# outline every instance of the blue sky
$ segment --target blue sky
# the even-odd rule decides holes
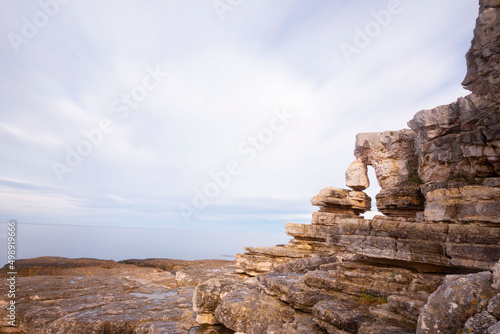
[[[446,104],[468,94],[460,85],[465,75],[465,60],[478,10],[476,1],[457,0],[383,1],[226,0],[104,1],[64,0],[54,6],[54,0],[30,1],[3,0],[0,5],[0,146],[0,219],[37,224],[52,224],[199,229],[264,232],[282,232],[285,221],[308,223],[314,210],[309,199],[325,186],[345,187],[344,172],[353,159],[354,140],[356,133],[402,129],[418,110]],[[67,162],[68,152],[80,149],[79,157]],[[373,175],[369,195],[374,196],[378,190]],[[345,45],[357,48],[346,58]],[[210,175],[220,175],[218,185]],[[206,199],[195,198],[200,192]]]

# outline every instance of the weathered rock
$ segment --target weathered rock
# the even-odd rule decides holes
[[[292,261],[295,258],[287,257],[275,257],[263,254],[241,253],[236,255],[235,262],[236,272],[254,276],[264,273],[266,273],[273,268],[282,264]]]
[[[411,328],[414,334],[416,327],[416,321],[410,319],[404,316],[398,312],[394,312],[388,304],[382,304],[382,305],[370,307],[369,310],[371,314],[379,319],[383,319],[385,323],[391,322],[394,324],[398,324],[398,327],[404,326],[407,329]]]
[[[485,269],[491,269],[495,264],[496,259],[500,258],[500,228],[492,228],[475,225],[461,225],[451,224],[449,227],[448,237],[446,245],[446,255],[451,258],[451,264],[463,267]]]
[[[273,333],[295,333],[299,334],[314,333],[321,333],[312,320],[312,316],[301,314],[297,314],[293,308],[285,303],[279,301],[263,292],[259,292],[255,289],[236,289],[224,295],[220,304],[217,308],[215,312],[216,317],[228,327],[236,331],[248,334]]]
[[[187,261],[165,260],[174,264],[171,268],[172,272],[162,270],[158,268],[91,259],[72,259],[51,257],[16,261],[18,269],[16,299],[16,314],[20,329],[27,333],[73,333],[77,334],[100,333],[188,333],[196,324],[191,302],[194,288],[190,286],[182,286],[177,283],[175,273],[180,270],[191,276],[207,279],[215,275],[224,276],[234,276],[233,262],[216,260],[198,261]],[[8,300],[4,299],[1,303],[1,318],[6,319],[5,311]],[[6,299],[8,293],[1,293]]]
[[[492,287],[493,289],[500,290],[500,261],[496,264],[495,264],[492,271],[493,271],[493,282]]]
[[[345,251],[345,247],[339,246],[328,245],[325,241],[318,241],[305,239],[298,237],[296,237],[284,246],[286,247],[314,252],[315,255],[329,256],[330,255],[338,255],[339,252]]]
[[[294,273],[301,274],[316,270],[321,266],[325,264],[337,262],[339,260],[335,257],[309,257],[311,258],[293,260],[287,263],[276,266],[269,271],[270,275],[271,274]]]
[[[452,267],[490,270],[500,257],[500,228],[481,226],[467,222],[463,224],[445,223],[418,222],[410,218],[376,216],[371,221],[347,214],[337,214],[326,212],[315,212],[313,216],[312,225],[287,223],[285,231],[295,238],[287,246],[269,249],[263,248],[261,252],[284,256],[290,250],[290,257],[316,254],[323,257],[335,257],[339,260],[352,260],[360,256],[366,256],[372,258],[387,259],[448,267],[437,271],[453,272]],[[242,271],[251,274],[268,272],[272,266],[289,262],[291,258],[267,257],[254,253],[260,248],[250,248],[251,252],[237,257],[237,264],[247,261],[247,263],[239,265]]]
[[[421,312],[427,301],[427,297],[424,297],[423,294],[418,295],[413,295],[411,299],[409,296],[396,295],[392,295],[388,297],[388,305],[391,310],[403,316],[416,322]]]
[[[487,329],[486,334],[500,334],[500,321],[499,321],[494,325],[492,326]]]
[[[295,314],[294,310],[290,307],[265,294],[252,289],[237,289],[226,294],[216,310],[216,315],[218,319],[228,327],[236,331],[249,334],[254,333],[265,333],[270,327],[281,328],[285,323],[289,323],[293,321]]]
[[[314,225],[300,224],[290,223],[286,223],[285,228],[285,233],[295,238],[299,238],[314,241],[325,242],[325,233],[326,229],[322,226]]]
[[[376,196],[376,200],[378,211],[390,217],[402,217],[415,218],[417,213],[423,210],[424,197],[421,193],[419,184],[415,183],[407,183],[409,184],[399,187],[395,187],[382,189]]]
[[[310,286],[326,290],[332,290],[352,295],[360,296],[367,295],[379,297],[387,297],[393,295],[400,295],[402,296],[415,295],[422,292],[429,293],[433,292],[440,286],[443,281],[443,276],[439,275],[418,273],[408,269],[393,267],[378,266],[362,263],[347,263],[336,263],[328,265],[329,271],[316,271],[310,272],[305,275],[304,282]]]
[[[369,325],[362,325],[360,329],[357,334],[414,334],[415,332],[413,328],[409,328],[404,325],[389,321],[379,320],[374,323]]]
[[[477,274],[461,275],[451,275],[447,276],[443,284],[430,296],[428,301],[419,317],[418,322],[417,334],[422,334],[426,333],[439,334],[458,333],[463,329],[466,322],[469,318],[475,314],[483,312],[487,307],[489,299],[494,296],[494,291],[491,287],[492,276],[491,272],[481,272]]]
[[[296,309],[307,312],[311,312],[311,308],[317,303],[322,300],[328,300],[333,298],[324,291],[310,287],[304,283],[304,275],[288,273],[286,274],[272,274],[262,275],[257,279],[262,283],[267,294],[289,304]]]
[[[371,198],[361,191],[349,190],[329,187],[321,190],[319,194],[311,199],[312,204],[320,207],[320,211],[325,212],[358,214],[371,210]]]
[[[423,110],[416,114],[408,124],[410,128],[414,130],[416,135],[415,144],[415,149],[418,153],[418,175],[422,182],[427,186],[421,189],[429,188],[428,183],[437,184],[429,189],[455,187],[459,187],[467,185],[480,184],[489,178],[497,178],[500,165],[500,108],[472,94],[464,98],[460,98],[454,103],[429,110]]]
[[[274,257],[286,257],[295,259],[300,258],[306,258],[310,257],[315,254],[314,252],[301,249],[294,248],[281,246],[274,247],[245,247],[245,249],[248,253],[268,255]]]
[[[458,221],[465,222],[481,222],[500,223],[500,187],[465,186],[460,188],[442,189],[437,189],[426,194],[426,205],[424,215],[424,219],[430,221],[443,221],[454,222]]]
[[[377,207],[379,211],[389,216],[415,217],[416,213],[423,210],[423,198],[420,191],[419,185],[421,183],[417,173],[417,156],[415,152],[415,135],[413,131],[408,129],[397,131],[389,131],[378,133],[360,133],[356,137],[355,155],[358,161],[365,165],[370,165],[374,167],[378,182],[382,189],[377,196]]]
[[[414,140],[415,134],[408,129],[397,131],[387,131],[379,133],[361,133],[356,136],[355,153],[356,158],[367,165],[373,166],[378,182],[382,189],[396,187],[409,181],[412,172],[417,172],[412,167],[417,168],[408,163],[411,159],[416,162],[416,157],[414,149]]]
[[[215,311],[221,302],[222,298],[221,295],[226,294],[231,291],[241,289],[254,289],[259,290],[259,287],[255,279],[249,279],[242,281],[235,278],[221,279],[216,279],[214,278],[197,285],[193,295],[193,310],[197,313],[196,322],[200,324],[208,324],[212,325],[220,322],[215,315]]]
[[[344,331],[351,333],[414,333],[416,325],[389,319],[384,311],[385,305],[375,306],[366,303],[366,301],[358,300],[358,301],[338,296],[332,300],[322,301],[316,304],[313,309],[313,313],[319,326],[329,333],[344,333]]]
[[[357,333],[360,327],[365,323],[371,324],[375,321],[374,317],[370,315],[368,307],[359,304],[348,300],[336,300],[332,301],[321,301],[314,306],[312,311],[314,316],[322,321],[327,323],[339,329],[347,331],[351,333]]]
[[[487,311],[494,316],[499,319],[500,319],[500,293],[498,294],[490,300],[488,306]]]
[[[234,279],[230,279],[222,280],[214,278],[197,285],[192,298],[193,309],[197,314],[196,321],[201,324],[214,324],[219,323],[215,317],[214,312],[219,304],[221,299],[220,295],[225,292],[229,292],[238,282]]]
[[[345,222],[356,221],[363,221],[364,219],[358,216],[350,214],[344,214],[325,212],[314,212],[312,215],[312,222],[311,220],[312,225],[336,225],[341,224]]]
[[[362,191],[368,188],[370,184],[368,176],[367,165],[361,161],[357,159],[349,166],[346,172],[346,186],[354,190],[358,191]]]
[[[474,315],[469,318],[465,324],[463,331],[463,333],[480,334],[485,333],[487,329],[497,323],[497,319],[485,311]]]
[[[349,334],[351,333],[340,329],[339,328],[334,326],[327,322],[317,318],[313,318],[314,321],[318,326],[329,334]]]
[[[462,84],[468,89],[490,101],[500,105],[500,85],[499,81],[500,73],[500,2],[497,0],[480,0],[480,12],[476,22],[476,26],[474,30],[474,36],[471,47],[466,56],[467,64],[467,74]]]
[[[374,258],[381,258],[440,265],[438,266],[473,268],[489,270],[494,266],[500,256],[500,229],[475,225],[464,225],[440,223],[417,223],[411,220],[389,218],[376,215],[372,220],[350,220],[338,225],[325,226],[322,231],[318,224],[314,231],[315,235],[321,235],[327,239],[327,243],[345,247],[345,252],[351,252]],[[309,228],[303,228],[306,232]]]

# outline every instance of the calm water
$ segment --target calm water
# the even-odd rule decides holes
[[[18,224],[16,243],[18,259],[45,256],[60,256],[73,258],[86,257],[105,259],[120,260],[134,258],[167,258],[193,260],[198,259],[227,259],[232,260],[236,254],[244,251],[244,246],[272,246],[289,242],[290,237],[283,233],[228,232],[218,231],[183,230],[146,228],[107,227],[52,225]],[[3,222],[0,227],[0,260],[2,265],[7,262],[7,224]]]

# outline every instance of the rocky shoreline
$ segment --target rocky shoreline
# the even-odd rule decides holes
[[[16,312],[18,330],[7,325],[7,299],[0,301],[2,312],[1,333],[235,333],[221,326],[202,326],[195,322],[196,316],[192,309],[192,298],[195,287],[200,283],[215,277],[221,278],[228,277],[239,280],[241,275],[234,274],[234,261],[212,260],[188,261],[163,259],[129,260],[117,262],[109,260],[85,259],[73,259],[54,257],[44,257],[16,261],[17,273]],[[4,268],[1,273],[5,275],[8,270]],[[6,296],[6,290],[1,295]]]
[[[500,21],[500,0],[480,0],[479,14],[470,51],[466,55],[468,70],[463,85],[473,93],[450,104],[418,112],[408,123],[409,129],[357,134],[355,142],[354,161],[346,171],[346,189],[325,187],[310,202],[320,209],[312,215],[311,224],[287,224],[285,232],[293,239],[287,244],[274,247],[248,247],[232,261],[211,260],[193,261],[158,259],[111,261],[88,259],[44,258],[16,261],[18,272],[16,297],[18,329],[6,326],[8,299],[2,300],[2,333],[185,333],[308,334],[315,333],[344,334],[393,334],[406,333],[429,334],[500,334]],[[363,192],[370,184],[367,173],[368,165],[374,169],[381,191],[376,197],[377,210],[383,214],[370,219],[360,216],[372,207],[372,199]]]

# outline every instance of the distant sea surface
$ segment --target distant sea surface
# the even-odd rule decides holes
[[[291,238],[284,233],[271,233],[212,231],[198,230],[183,230],[156,228],[114,227],[24,224],[18,223],[16,234],[16,259],[46,256],[57,256],[73,258],[85,257],[102,259],[121,260],[127,259],[162,258],[193,260],[200,259],[222,259],[233,260],[236,254],[244,252],[244,246],[270,246],[287,243]],[[0,226],[0,260],[2,265],[7,262],[7,224],[3,222]]]

